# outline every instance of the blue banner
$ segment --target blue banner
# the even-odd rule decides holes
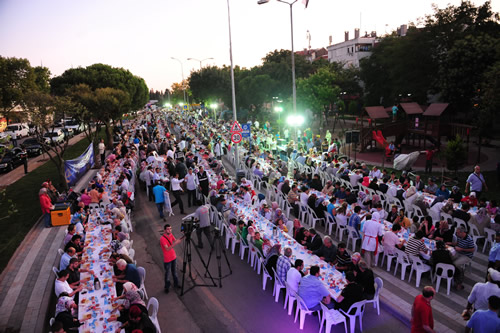
[[[65,161],[64,163],[66,180],[69,186],[74,186],[79,179],[92,167],[94,166],[94,151],[93,144],[90,144],[84,153],[77,158],[72,160]]]

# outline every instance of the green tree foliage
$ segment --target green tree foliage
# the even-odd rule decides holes
[[[412,100],[421,103],[427,103],[428,93],[439,94],[441,100],[451,103],[456,111],[470,111],[478,90],[483,83],[484,75],[499,58],[496,48],[500,40],[500,27],[498,14],[491,11],[491,3],[488,1],[477,7],[469,1],[464,1],[459,5],[442,9],[434,8],[434,13],[425,17],[425,25],[421,29],[411,25],[405,38],[394,35],[385,38],[375,47],[372,56],[363,60],[361,64],[361,78],[366,83],[367,105],[381,104],[388,106],[411,93]]]
[[[22,104],[24,98],[29,92],[35,88],[35,76],[34,71],[27,59],[13,58],[7,58],[0,56],[0,106],[3,116],[9,120],[11,111],[18,105]]]
[[[447,169],[455,171],[455,175],[458,169],[465,165],[467,161],[467,152],[464,146],[462,139],[457,135],[455,139],[449,140],[446,147],[444,151],[444,156],[447,162]]]
[[[84,108],[79,107],[75,115],[79,119],[88,122],[90,131],[92,131],[91,123],[98,123],[102,124],[106,127],[107,141],[108,148],[112,147],[112,127],[115,121],[120,120],[123,114],[128,112],[135,111],[141,108],[147,103],[149,96],[148,89],[143,79],[135,76],[127,70],[120,68],[114,68],[108,65],[100,64],[96,64],[83,68],[68,69],[61,76],[55,77],[51,80],[51,90],[56,95],[65,95],[70,96]],[[94,140],[95,136],[90,135],[90,136]]]
[[[333,69],[333,67],[325,67],[318,69],[318,71],[307,78],[299,79],[297,81],[297,95],[301,106],[305,109],[311,109],[314,115],[319,115],[327,109],[330,105],[339,102],[339,93],[341,92],[341,88],[337,84],[338,75]]]

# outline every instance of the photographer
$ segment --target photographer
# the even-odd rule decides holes
[[[172,233],[172,228],[169,223],[164,226],[164,233],[160,240],[164,258],[165,278],[165,284],[164,289],[165,293],[169,292],[170,283],[169,278],[169,269],[172,273],[172,275],[174,282],[174,288],[179,288],[178,279],[176,269],[176,254],[174,248],[177,245],[181,243],[181,241],[176,239]]]
[[[212,239],[210,231],[210,210],[209,205],[203,205],[198,207],[194,214],[194,218],[199,221],[199,225],[196,231],[198,242],[198,248],[203,248],[202,237],[202,232],[205,234],[209,242],[209,245],[212,246]]]

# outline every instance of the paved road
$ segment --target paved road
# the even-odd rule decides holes
[[[163,279],[162,254],[159,245],[160,232],[164,223],[159,217],[154,204],[147,201],[144,192],[137,189],[137,207],[133,214],[133,220],[136,228],[132,236],[138,264],[144,266],[147,272],[146,285],[148,296],[158,298],[160,304],[159,319],[162,330],[170,332],[300,332],[299,327],[283,308],[284,296],[282,291],[279,303],[275,303],[272,294],[273,284],[269,280],[265,291],[262,290],[262,276],[257,274],[245,261],[241,261],[237,255],[226,253],[234,274],[223,279],[223,288],[196,287],[181,297],[172,291],[168,294],[163,294]],[[364,332],[408,332],[408,327],[383,307],[379,317],[371,305],[367,308],[363,322]],[[196,274],[198,283],[210,283],[209,279],[202,278],[204,271],[198,256],[193,253],[192,267]],[[181,217],[178,208],[174,207],[175,216],[168,218],[167,222],[172,225],[176,238],[181,235],[180,231]],[[318,317],[307,316],[303,332],[317,332],[319,328]],[[217,270],[216,262],[212,260],[209,271],[216,276]],[[206,246],[200,253],[205,260],[210,254]],[[222,274],[226,275],[229,271],[223,259],[222,266]],[[332,332],[344,332],[344,327],[333,327]],[[187,208],[187,213],[193,212],[195,208]],[[178,257],[182,250],[181,246],[177,250]],[[182,268],[179,262],[177,268]],[[182,198],[187,201],[185,194]]]
[[[0,174],[0,187],[4,187],[12,184],[21,178],[25,175],[24,171],[24,167],[25,166],[21,165],[16,168],[8,173]],[[42,154],[42,155],[34,157],[29,158],[28,165],[28,171],[30,172],[42,165],[50,159],[46,154]],[[69,140],[69,146],[74,144],[84,138],[85,138],[85,133],[80,133]],[[18,140],[19,147],[26,138]]]

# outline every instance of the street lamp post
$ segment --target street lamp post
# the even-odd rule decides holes
[[[183,65],[182,61],[176,58],[172,57],[170,58],[177,61],[180,63],[181,67],[182,81],[183,93],[184,97],[183,95],[184,104],[186,101],[186,94],[184,82],[184,78]]]
[[[231,66],[231,77],[232,95],[233,115],[233,119],[236,123],[237,119],[236,104],[235,89],[234,68],[233,64],[232,47],[231,29],[230,10],[230,5],[229,0],[227,0],[228,18],[229,41],[230,64]],[[237,144],[234,144],[235,162],[235,168],[238,169],[239,165],[239,160]]]
[[[214,119],[216,123],[217,121],[217,116],[216,112],[217,104],[214,103],[210,105],[214,112]]]
[[[297,147],[297,150],[299,146],[298,143],[297,128],[301,126],[304,122],[304,118],[302,115],[292,114],[293,115],[289,115],[286,120],[288,125],[294,128],[294,136]]]
[[[293,107],[293,111],[294,115],[297,111],[296,104],[296,90],[295,67],[294,47],[293,28],[293,5],[299,0],[295,0],[291,2],[289,2],[282,0],[278,0],[276,1],[284,3],[288,5],[289,5],[290,11],[290,16],[291,38],[291,55],[292,77],[292,89]],[[269,2],[269,0],[259,0],[257,4],[264,4]]]
[[[200,64],[200,72],[202,68],[202,62],[206,60],[211,60],[215,59],[212,57],[208,57],[210,58],[204,58],[206,59],[199,60],[195,58],[187,58],[187,60],[189,60],[198,61]]]
[[[275,108],[274,106],[274,111],[277,112],[279,117],[278,122],[278,131],[279,137],[281,140],[281,114],[283,110],[284,109],[280,106],[276,106]]]

